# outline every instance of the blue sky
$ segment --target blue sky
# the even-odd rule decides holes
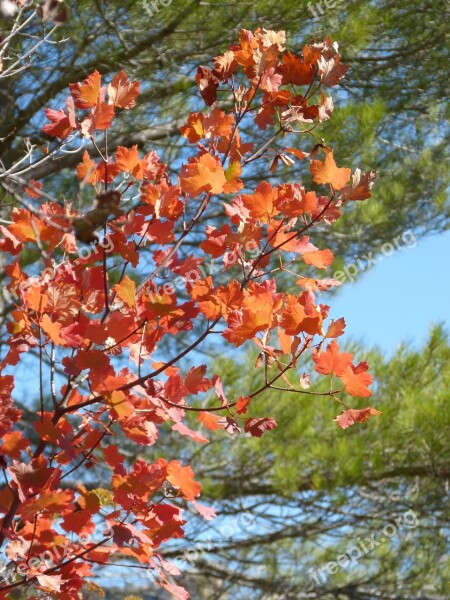
[[[333,318],[344,316],[347,324],[346,335],[370,345],[377,345],[390,356],[401,342],[411,342],[416,348],[423,344],[432,323],[444,322],[450,330],[450,231],[439,235],[417,238],[417,245],[413,247],[405,245],[389,256],[382,256],[379,262],[357,278],[358,281],[345,283],[331,301]]]

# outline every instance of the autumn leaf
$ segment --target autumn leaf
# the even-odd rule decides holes
[[[373,408],[369,407],[370,408],[358,409],[351,409],[343,411],[340,415],[335,418],[334,420],[338,425],[341,429],[345,429],[353,425],[357,422],[364,422],[372,416],[383,414],[377,410]]]
[[[217,89],[219,84],[219,80],[212,72],[210,68],[206,67],[200,66],[197,71],[196,80],[202,97],[207,105],[210,106],[217,100]]]
[[[352,176],[352,180],[351,183],[343,188],[341,193],[347,200],[358,201],[367,199],[371,197],[371,191],[376,178],[376,171],[371,171],[367,173],[362,173],[360,169],[356,169]]]
[[[313,176],[313,181],[318,184],[330,184],[334,189],[339,190],[343,188],[350,178],[351,173],[351,169],[347,168],[338,168],[334,160],[333,153],[329,148],[324,148],[325,156],[325,161],[315,160],[311,161],[310,168],[311,173]]]
[[[247,194],[240,195],[243,204],[248,210],[251,217],[260,221],[266,223],[273,217],[279,213],[279,211],[276,207],[276,203],[278,194],[276,189],[269,183],[265,181],[258,184],[253,195]]]
[[[192,394],[196,394],[199,392],[204,392],[211,388],[213,384],[210,380],[204,377],[207,369],[206,365],[202,365],[197,367],[192,367],[188,372],[184,380],[184,384],[188,392]]]
[[[314,65],[305,61],[288,51],[283,56],[283,64],[281,68],[282,80],[283,85],[291,84],[298,85],[308,85],[314,77]]]
[[[96,70],[91,74],[81,83],[75,83],[69,84],[70,92],[74,100],[74,103],[77,108],[84,109],[93,108],[100,100],[100,90],[101,76],[99,72]]]
[[[344,317],[334,321],[332,321],[327,330],[325,337],[325,339],[336,338],[343,335],[346,325]]]
[[[302,257],[306,264],[315,266],[316,268],[323,269],[332,264],[334,257],[332,251],[327,249],[310,252],[302,253]]]
[[[199,433],[194,431],[181,422],[177,422],[172,426],[172,430],[182,435],[190,438],[199,443],[207,443],[210,441],[206,437]]]
[[[133,108],[136,104],[136,99],[139,93],[140,87],[140,81],[129,81],[126,73],[123,70],[116,74],[111,82],[108,86],[108,102],[117,108],[128,109]]]
[[[19,459],[22,450],[24,450],[29,447],[30,443],[28,439],[23,437],[22,431],[12,431],[5,434],[1,439],[0,454],[4,456],[8,456],[14,459]]]
[[[169,463],[167,470],[167,474],[166,479],[177,489],[179,489],[187,500],[193,500],[201,493],[201,486],[198,482],[194,481],[194,474],[190,466],[183,467],[179,461],[174,460]]]
[[[349,353],[341,353],[337,342],[334,339],[327,347],[325,351],[317,352],[313,352],[313,359],[316,364],[315,369],[317,372],[325,375],[332,374],[339,376],[343,374],[345,370],[351,367],[353,359],[353,354]]]
[[[180,186],[182,191],[192,197],[196,197],[203,192],[209,192],[213,194],[217,194],[222,193],[227,182],[224,170],[217,159],[209,154],[204,154],[197,159],[191,159],[188,164],[183,166],[180,172]]]
[[[217,415],[213,414],[209,412],[201,411],[198,416],[198,421],[204,425],[208,429],[212,431],[216,431],[222,428],[220,424],[219,425],[221,418]]]
[[[372,395],[372,392],[367,387],[372,384],[373,380],[372,376],[366,372],[368,367],[366,362],[362,368],[358,366],[354,367],[351,365],[346,367],[339,376],[343,382],[348,393],[353,396],[368,397]]]
[[[48,135],[54,137],[58,137],[61,139],[65,139],[76,129],[77,125],[74,116],[62,109],[58,111],[47,108],[45,110],[45,114],[50,123],[45,125],[42,129],[43,132]]]
[[[114,289],[118,297],[126,303],[130,308],[134,308],[136,303],[135,295],[136,289],[136,285],[134,281],[127,275],[123,277],[122,281],[114,286]]]
[[[269,417],[263,418],[250,418],[246,421],[244,429],[246,433],[250,433],[254,437],[261,437],[267,431],[269,431],[277,427],[277,423],[273,418]]]

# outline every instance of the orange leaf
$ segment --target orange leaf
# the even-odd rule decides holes
[[[82,109],[87,109],[92,108],[99,102],[101,77],[100,73],[96,70],[81,83],[77,83],[69,84],[69,88],[76,107]]]
[[[271,184],[265,181],[263,181],[256,187],[254,195],[244,194],[240,196],[241,199],[244,205],[249,211],[252,217],[266,224],[274,216],[278,214],[279,212],[275,206],[277,198],[277,190],[273,188]]]
[[[33,179],[29,179],[29,183],[32,187],[25,186],[25,190],[28,195],[33,198],[39,198],[40,196],[39,192],[35,190],[41,190],[43,186],[43,184]],[[34,189],[31,188],[36,188]]]
[[[238,191],[243,188],[243,183],[239,177],[242,173],[242,169],[241,164],[237,161],[231,163],[225,171],[226,183],[224,186],[223,191],[226,193],[234,193]]]
[[[114,76],[112,81],[108,86],[108,102],[114,106],[125,109],[129,109],[135,106],[137,97],[139,93],[140,83],[139,81],[129,81],[126,73],[123,70]]]
[[[330,249],[325,249],[320,251],[308,252],[302,254],[302,257],[306,264],[315,266],[317,268],[323,269],[332,264],[334,258],[332,253]]]
[[[345,318],[341,318],[337,320],[332,322],[331,323],[328,328],[325,338],[335,338],[340,336],[343,335],[345,327],[346,327]]]
[[[216,194],[223,192],[224,187],[227,182],[224,171],[218,160],[207,153],[197,158],[191,159],[188,164],[182,167],[180,173],[180,186],[182,191],[193,197],[199,196],[202,192],[209,192]]]
[[[129,149],[122,146],[119,146],[116,151],[116,164],[119,170],[128,173],[132,173],[136,166],[138,166],[139,162],[138,148],[136,144],[133,147]]]
[[[183,467],[179,461],[174,460],[169,463],[167,467],[167,474],[166,478],[176,489],[180,489],[184,497],[188,500],[193,500],[201,493],[201,484],[194,480],[194,474],[190,466]]]
[[[342,189],[349,180],[351,175],[351,169],[347,168],[338,168],[333,157],[333,152],[328,148],[323,148],[326,155],[324,161],[317,160],[313,160],[310,165],[310,170],[313,177],[313,181],[318,184],[330,184],[334,189],[338,190]]]
[[[120,283],[116,284],[114,287],[114,289],[117,294],[117,296],[131,308],[135,307],[135,301],[136,284],[129,276],[125,275]]]
[[[307,292],[301,294],[298,298],[294,295],[290,295],[286,298],[285,307],[281,313],[280,326],[285,329],[286,334],[291,335],[296,335],[302,332],[312,335],[321,334],[322,328],[322,316],[315,305],[310,300],[311,296]]]
[[[112,120],[114,116],[114,107],[105,102],[101,102],[96,104],[90,116],[88,117],[82,122],[81,127],[82,132],[85,137],[89,137],[92,132],[96,130],[105,130],[112,126]]]
[[[362,370],[357,367],[347,366],[346,368],[339,376],[343,382],[348,393],[353,396],[368,397],[372,395],[372,391],[367,388],[373,381],[372,376],[366,372],[367,364]]]
[[[2,444],[0,447],[0,455],[6,455],[14,459],[19,459],[21,451],[27,448],[30,444],[29,440],[23,437],[22,432],[18,431],[13,431],[5,434],[2,438]]]
[[[188,392],[192,394],[197,394],[199,391],[204,392],[211,388],[212,384],[210,380],[204,377],[207,368],[205,364],[200,366],[191,368],[186,375],[184,382],[184,384]]]
[[[97,166],[95,162],[91,160],[87,151],[85,151],[83,155],[82,163],[78,164],[77,168],[77,172],[78,178],[82,180],[86,183],[94,185],[98,182],[97,171]]]
[[[250,402],[250,398],[248,397],[244,397],[240,396],[236,402],[236,410],[238,414],[244,414],[247,412],[247,408]]]
[[[64,345],[65,343],[64,339],[60,335],[62,324],[58,322],[52,322],[48,314],[44,314],[40,321],[40,327],[56,345]]]
[[[281,68],[282,80],[282,84],[306,85],[310,83],[314,76],[314,65],[308,62],[304,62],[300,57],[294,55],[288,51],[283,56],[283,64]]]
[[[334,420],[338,425],[341,429],[345,429],[351,426],[357,422],[361,423],[367,420],[370,416],[383,414],[381,412],[373,408],[370,407],[362,409],[351,409],[344,411],[338,416]]]
[[[200,412],[198,416],[197,420],[204,425],[204,426],[212,431],[216,431],[221,428],[219,422],[221,418],[217,415],[207,412]]]
[[[319,373],[326,375],[332,373],[340,377],[345,370],[351,367],[353,358],[353,354],[349,353],[341,353],[337,342],[334,340],[327,346],[326,350],[319,353],[315,352],[313,355],[313,359],[316,364],[315,370]]]

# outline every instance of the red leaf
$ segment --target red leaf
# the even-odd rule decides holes
[[[338,416],[334,420],[338,425],[341,429],[345,429],[351,426],[357,422],[361,423],[367,420],[370,416],[383,414],[377,410],[373,408],[369,407],[370,408],[358,409],[351,409],[344,411]]]
[[[200,93],[206,104],[210,107],[217,99],[217,90],[219,83],[218,79],[212,72],[208,67],[199,66],[197,71],[196,80],[199,87]]]
[[[244,429],[246,433],[250,433],[254,437],[260,437],[267,431],[274,429],[277,425],[276,421],[270,417],[266,417],[264,418],[250,418],[246,421]]]

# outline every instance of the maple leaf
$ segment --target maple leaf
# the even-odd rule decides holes
[[[93,108],[100,100],[100,90],[101,76],[99,72],[96,70],[91,74],[81,83],[75,83],[69,84],[69,88],[72,98],[73,96],[75,107],[82,109],[86,109]]]
[[[81,124],[81,131],[85,137],[89,137],[96,130],[105,130],[112,126],[112,120],[114,116],[114,107],[104,102],[98,102],[92,110],[91,115],[83,120]]]
[[[179,489],[187,500],[194,500],[200,493],[202,488],[200,484],[194,480],[194,474],[190,466],[183,467],[179,461],[173,460],[167,465],[167,474],[166,479],[177,489]]]
[[[346,325],[344,317],[334,321],[332,321],[327,330],[325,337],[325,339],[336,338],[343,335]]]
[[[143,179],[143,169],[138,169],[141,165],[139,158],[138,149],[137,145],[135,145],[130,149],[120,146],[116,149],[116,160],[115,162],[119,170],[128,173],[137,174],[139,175],[138,179]]]
[[[83,154],[82,162],[77,167],[77,173],[78,177],[86,183],[94,185],[98,182],[98,177],[97,166],[95,162],[90,159],[89,154],[86,149]]]
[[[282,60],[283,64],[281,68],[282,80],[283,85],[291,84],[298,85],[308,85],[314,77],[314,65],[305,61],[288,51],[283,56]]]
[[[192,430],[182,423],[178,422],[172,426],[172,431],[175,431],[181,435],[189,437],[195,441],[201,443],[207,443],[210,441],[206,437],[199,433]]]
[[[208,429],[212,431],[216,431],[222,428],[220,424],[221,418],[217,415],[207,412],[201,411],[198,416],[198,421],[204,425]]]
[[[333,157],[333,152],[328,148],[323,148],[326,155],[324,161],[316,160],[311,161],[310,168],[311,173],[313,176],[313,181],[318,184],[330,184],[334,189],[339,190],[343,188],[350,178],[351,173],[351,169],[345,167],[341,168],[337,167]]]
[[[383,414],[381,412],[373,408],[369,407],[362,409],[351,409],[343,411],[340,415],[335,418],[334,420],[338,425],[341,429],[345,429],[353,425],[357,422],[361,423],[366,421],[371,416]]]
[[[204,392],[211,388],[213,384],[210,380],[204,377],[207,369],[206,365],[202,365],[197,367],[192,367],[188,372],[184,380],[184,385],[187,391],[192,394],[197,394],[200,390],[200,392]]]
[[[53,592],[59,593],[61,588],[62,580],[62,575],[55,575],[37,574],[36,578],[43,589],[48,591]]]
[[[13,463],[8,470],[10,473],[12,478],[16,483],[18,487],[20,500],[24,502],[28,496],[45,485],[54,471],[54,469],[47,467],[47,461],[44,457],[40,456],[31,461],[29,464],[13,461]]]
[[[271,218],[279,213],[279,211],[276,207],[276,203],[278,194],[277,190],[270,183],[263,181],[257,186],[253,195],[244,194],[239,197],[243,204],[248,210],[251,217],[256,219],[266,224]]]
[[[242,165],[237,161],[233,161],[228,167],[225,172],[226,183],[223,188],[224,193],[231,193],[236,192],[243,188],[244,185],[242,181],[239,177],[242,172]]]
[[[331,265],[334,259],[333,253],[328,248],[323,250],[317,250],[312,252],[308,252],[302,253],[302,257],[306,264],[315,266],[317,268],[324,269],[328,266]]]
[[[306,292],[297,297],[292,295],[288,295],[285,301],[285,306],[280,316],[279,323],[285,330],[288,335],[296,335],[302,332],[312,335],[321,334],[323,317],[319,312],[312,301],[311,296]]]
[[[47,490],[44,495],[43,495],[37,499],[33,499],[24,504],[21,510],[21,516],[27,520],[32,520],[37,513],[41,513],[44,511],[50,514],[60,513],[64,511],[72,511],[74,507],[73,502],[74,493],[70,490],[51,491]]]
[[[116,292],[118,297],[125,302],[125,304],[131,308],[134,308],[136,304],[135,291],[136,293],[136,285],[134,281],[129,277],[125,275],[120,283],[116,284],[114,287],[115,292]]]
[[[332,374],[339,376],[341,376],[347,368],[351,367],[353,358],[353,354],[349,353],[341,353],[337,342],[334,339],[327,347],[325,351],[313,353],[313,359],[316,364],[315,369],[317,372],[325,375]]]
[[[14,459],[19,459],[22,450],[24,450],[29,447],[30,443],[28,439],[24,438],[21,431],[11,431],[3,435],[1,439],[0,454],[4,456],[8,456]]]
[[[238,414],[245,414],[249,405],[250,401],[250,397],[242,397],[242,396],[237,399],[236,404],[236,410]]]
[[[122,70],[114,76],[111,82],[108,86],[108,102],[114,106],[119,108],[128,109],[133,108],[136,104],[136,99],[139,93],[140,85],[140,81],[129,81],[126,73]]]
[[[30,185],[25,187],[25,190],[28,195],[33,198],[39,198],[42,196],[41,195],[38,190],[41,190],[43,186],[42,182],[39,182],[33,179],[30,179],[28,183]]]
[[[371,197],[371,191],[375,181],[376,176],[376,172],[373,170],[367,173],[362,173],[360,169],[356,169],[352,176],[352,180],[350,184],[346,186],[342,189],[342,195],[349,200],[364,200]]]
[[[350,66],[341,63],[339,54],[328,59],[323,56],[321,56],[318,62],[319,73],[321,74],[321,81],[323,86],[332,87],[338,85],[339,81],[345,74]]]
[[[351,366],[347,366],[345,370],[339,375],[345,386],[347,392],[352,396],[367,397],[371,396],[372,392],[367,387],[372,384],[373,380],[372,376],[366,372],[368,367],[366,363],[361,363],[355,367]]]
[[[208,507],[201,504],[194,500],[193,505],[196,509],[205,519],[206,520],[212,520],[212,519],[217,517],[217,515],[216,511],[212,507]]]
[[[210,192],[214,194],[222,193],[227,182],[224,170],[219,161],[208,153],[202,155],[197,159],[191,159],[188,164],[183,166],[180,172],[180,186],[181,190],[194,198],[204,192]]]
[[[311,292],[318,291],[327,291],[333,287],[340,286],[341,282],[338,281],[331,278],[327,278],[319,280],[314,278],[302,277],[295,282],[306,290],[310,290]]]
[[[254,437],[261,437],[267,431],[269,431],[277,427],[277,423],[273,418],[269,417],[263,418],[250,418],[246,421],[244,429],[246,433],[250,433]]]
[[[217,90],[219,83],[219,79],[212,73],[211,69],[207,67],[199,66],[197,71],[196,80],[202,97],[206,104],[210,107],[217,99]]]
[[[61,139],[65,139],[77,128],[77,124],[74,113],[71,111],[69,101],[67,104],[69,109],[67,113],[63,108],[58,111],[47,108],[45,110],[45,114],[47,119],[52,122],[43,126],[42,131],[46,134],[53,137],[58,137]]]
[[[229,79],[238,68],[238,63],[236,59],[233,51],[229,50],[222,55],[218,56],[214,59],[214,66],[213,75],[225,83]]]

